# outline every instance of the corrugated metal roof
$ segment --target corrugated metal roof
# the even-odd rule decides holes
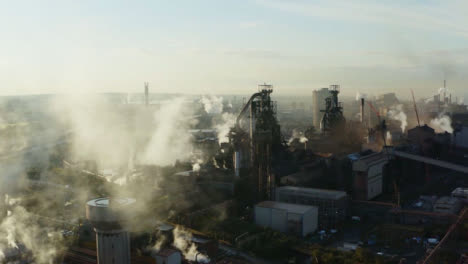
[[[302,194],[319,198],[328,199],[340,199],[347,196],[346,192],[343,191],[333,190],[324,189],[310,188],[291,186],[282,186],[284,187],[280,187],[276,188],[276,192],[285,192],[298,194]]]
[[[310,206],[294,204],[286,203],[271,201],[264,201],[259,203],[255,206],[259,207],[276,209],[285,210],[288,212],[292,213],[303,214],[318,207],[314,206]]]

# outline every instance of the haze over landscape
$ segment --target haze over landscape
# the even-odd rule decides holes
[[[275,84],[277,94],[310,94],[310,89],[326,86],[330,83],[341,83],[345,88],[342,93],[349,96],[357,92],[376,93],[380,91],[404,92],[403,96],[409,98],[408,88],[414,89],[417,97],[428,97],[441,86],[444,78],[448,80],[448,87],[456,94],[466,97],[468,45],[468,19],[465,14],[468,7],[467,1],[348,1],[254,0],[232,1],[104,1],[3,1],[0,10],[0,28],[2,35],[0,46],[0,95],[84,92],[140,92],[143,81],[151,82],[153,93],[189,93],[244,94],[253,91],[258,83],[269,82]]]

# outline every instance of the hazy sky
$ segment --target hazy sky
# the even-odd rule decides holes
[[[256,89],[256,83],[265,82],[274,84],[278,93],[310,94],[311,90],[334,83],[342,84],[343,93],[350,95],[359,92],[400,91],[409,96],[408,89],[413,88],[418,96],[428,96],[436,91],[446,74],[449,86],[455,93],[462,94],[468,90],[468,1],[396,0],[353,1],[313,0],[186,0],[146,1],[88,0],[26,1],[1,1],[0,12],[0,94],[15,94],[72,92],[139,92],[143,90],[143,82],[148,81],[152,92],[209,93],[247,93]]]

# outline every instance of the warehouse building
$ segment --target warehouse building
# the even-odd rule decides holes
[[[314,206],[310,206],[277,202],[273,201],[264,201],[255,205],[255,223],[260,226],[264,227],[268,227],[278,231],[303,237],[315,231],[317,227],[318,208]]]
[[[320,227],[335,227],[344,221],[347,214],[348,199],[346,192],[342,191],[300,187],[290,186],[276,187],[276,201],[281,202],[314,206],[318,207],[318,223]]]

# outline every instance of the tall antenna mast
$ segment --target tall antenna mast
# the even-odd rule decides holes
[[[148,106],[149,102],[149,83],[147,82],[144,83],[145,100],[145,105]]]
[[[414,109],[416,114],[418,125],[419,126],[420,126],[420,122],[418,113],[416,104],[413,90],[411,88],[412,100],[413,98]],[[444,82],[445,84],[445,81]]]

